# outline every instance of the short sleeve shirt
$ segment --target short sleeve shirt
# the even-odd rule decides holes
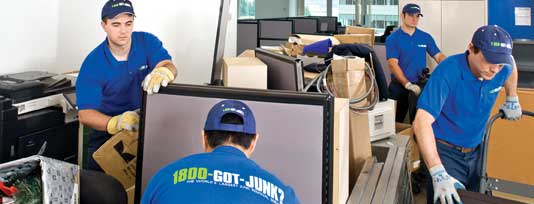
[[[221,146],[216,148],[212,152],[198,154],[186,157],[168,165],[157,172],[151,179],[142,197],[141,204],[158,204],[191,203],[205,204],[210,203],[264,203],[289,204],[300,203],[292,188],[288,186],[254,162],[246,157],[242,151],[234,147],[228,146]]]
[[[480,80],[475,77],[468,66],[467,58],[468,52],[451,56],[439,64],[431,76],[422,93],[419,98],[417,106],[431,114],[436,119],[432,125],[435,137],[455,145],[467,148],[471,148],[475,147],[481,143],[487,121],[491,110],[495,102],[496,98],[513,69],[511,66],[507,65],[501,69],[492,80]]]
[[[417,82],[419,76],[427,65],[426,60],[426,53],[433,57],[440,52],[440,50],[431,35],[423,31],[416,28],[415,32],[411,36],[399,28],[388,37],[386,41],[386,55],[387,59],[396,58],[400,67],[407,79],[411,82]],[[392,80],[396,77],[392,74]]]
[[[117,61],[112,54],[108,46],[106,39],[88,55],[82,64],[76,85],[77,104],[80,110],[89,109],[94,109],[104,114],[113,116],[128,111],[140,108],[141,103],[142,89],[141,84],[144,79],[155,67],[160,62],[164,60],[170,60],[171,57],[158,38],[152,34],[144,32],[133,32],[131,49],[127,61]]]

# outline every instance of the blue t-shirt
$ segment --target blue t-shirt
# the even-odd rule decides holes
[[[471,148],[475,147],[481,143],[485,128],[490,112],[503,85],[513,70],[511,66],[504,66],[502,70],[491,80],[480,80],[476,78],[469,68],[467,61],[468,52],[451,56],[439,64],[431,76],[422,93],[419,98],[417,106],[431,114],[436,119],[432,126],[435,137],[455,145],[467,148]]]
[[[133,32],[131,49],[127,61],[117,61],[110,51],[106,39],[87,56],[82,65],[80,71],[76,84],[76,88],[77,104],[80,110],[87,109],[94,109],[104,114],[112,116],[120,114],[126,111],[134,110],[140,108],[141,103],[142,89],[141,84],[144,79],[155,67],[160,62],[164,60],[170,60],[171,58],[166,49],[163,48],[162,43],[157,37],[152,34],[144,32]]]
[[[406,78],[413,83],[418,81],[418,76],[421,74],[423,69],[427,67],[426,58],[426,53],[429,53],[433,57],[440,52],[440,51],[431,35],[416,28],[415,32],[411,36],[403,31],[401,28],[399,28],[386,39],[386,55],[387,59],[394,58],[398,60],[398,63]],[[390,74],[393,80],[396,77],[392,74]]]
[[[245,154],[240,150],[234,147],[228,146],[222,146],[215,148],[212,152],[198,154],[186,157],[171,164],[161,169],[154,175],[146,188],[141,201],[142,204],[191,203],[196,203],[200,204],[209,203],[267,203],[288,204],[299,203],[298,199],[291,187],[287,186],[274,176],[262,168],[252,160],[247,158]]]

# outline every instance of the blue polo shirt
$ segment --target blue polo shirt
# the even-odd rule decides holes
[[[288,204],[299,203],[298,199],[291,187],[287,186],[274,176],[262,168],[252,160],[248,159],[244,153],[235,147],[227,146],[221,146],[216,148],[212,152],[198,154],[186,157],[171,164],[161,169],[154,175],[146,188],[141,201],[142,204],[153,204],[196,203],[200,204],[209,203],[265,203]]]
[[[405,76],[410,82],[414,83],[418,81],[418,77],[422,72],[423,69],[427,67],[426,58],[426,53],[430,54],[432,57],[439,53],[440,51],[431,35],[416,28],[415,32],[411,36],[400,28],[399,28],[386,39],[386,55],[387,59],[394,58],[398,60],[398,63]],[[392,74],[390,74],[393,80],[396,77]]]
[[[513,70],[512,66],[504,66],[502,70],[491,80],[479,80],[474,76],[469,67],[467,61],[468,52],[451,56],[439,64],[431,76],[422,93],[419,98],[417,106],[431,114],[436,119],[432,125],[435,137],[455,145],[467,148],[471,148],[475,147],[481,143],[485,128],[490,112],[503,85]]]
[[[76,88],[77,104],[80,110],[87,109],[94,109],[106,115],[114,116],[124,112],[140,108],[141,103],[142,89],[141,84],[144,79],[154,68],[158,63],[164,60],[170,60],[171,58],[167,51],[163,48],[162,43],[157,37],[152,34],[144,32],[133,32],[131,49],[127,61],[117,61],[110,51],[106,39],[87,56],[82,65],[76,83]]]

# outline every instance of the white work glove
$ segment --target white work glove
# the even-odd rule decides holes
[[[464,185],[456,179],[448,174],[443,166],[441,164],[428,169],[432,177],[433,186],[434,192],[433,203],[436,203],[437,199],[440,199],[441,204],[454,204],[453,199],[458,203],[462,203],[460,198],[456,190],[457,188],[466,189]]]
[[[157,93],[159,90],[161,86],[166,87],[169,83],[173,81],[175,77],[171,71],[168,68],[164,67],[159,67],[154,69],[151,73],[146,76],[142,83],[143,89],[149,94]]]
[[[107,126],[107,131],[109,134],[114,135],[123,130],[132,131],[137,131],[139,128],[139,109],[135,110],[137,111],[127,111],[119,115],[113,117],[108,121]]]
[[[418,97],[421,92],[421,90],[419,86],[415,84],[410,83],[412,82],[407,82],[404,86],[406,89],[412,92]]]
[[[519,103],[518,96],[507,96],[506,99],[505,103],[500,107],[500,110],[504,113],[505,119],[510,120],[517,120],[521,118],[522,114],[522,112],[521,107]]]

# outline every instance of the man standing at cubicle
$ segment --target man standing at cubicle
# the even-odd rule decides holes
[[[151,179],[147,186],[141,201],[142,204],[191,203],[266,203],[287,204],[300,203],[291,187],[287,186],[273,175],[262,168],[249,158],[254,150],[259,136],[256,131],[255,119],[251,109],[244,103],[234,100],[224,100],[214,105],[209,112],[207,117],[202,135],[203,146],[206,152],[185,157],[166,166],[157,172]]]
[[[133,28],[135,15],[132,4],[129,0],[110,0],[104,5],[101,15],[101,26],[107,34],[107,38],[87,56],[81,67],[76,86],[77,101],[79,109],[78,115],[81,123],[90,128],[89,136],[87,169],[102,171],[91,155],[113,135],[122,130],[136,131],[138,129],[139,115],[135,110],[140,109],[142,93],[141,87],[150,94],[158,92],[161,86],[166,86],[174,80],[177,74],[176,67],[172,62],[170,56],[158,38],[150,33],[142,32],[133,32]]]
[[[481,145],[486,124],[490,115],[490,112],[503,85],[507,93],[506,102],[499,108],[504,114],[506,119],[513,120],[519,119],[522,113],[517,94],[517,70],[512,54],[512,40],[509,34],[503,29],[494,25],[481,27],[475,32],[466,52],[448,58],[437,66],[420,97],[418,103],[418,108],[414,124],[414,129],[421,152],[432,179],[427,188],[427,203],[434,203],[438,200],[443,204],[453,204],[453,199],[460,204],[461,202],[456,189],[461,188],[477,192],[480,186]]]
[[[386,39],[386,52],[387,62],[392,73],[391,82],[389,86],[389,97],[397,101],[396,110],[396,122],[403,122],[408,111],[409,103],[409,93],[412,92],[417,96],[421,93],[421,88],[417,83],[419,77],[427,65],[426,56],[427,52],[438,63],[442,62],[446,57],[440,51],[431,35],[417,28],[420,17],[422,17],[420,5],[410,3],[405,5],[402,10],[401,17],[402,21],[401,26]],[[412,121],[414,116],[410,116],[410,121]]]

